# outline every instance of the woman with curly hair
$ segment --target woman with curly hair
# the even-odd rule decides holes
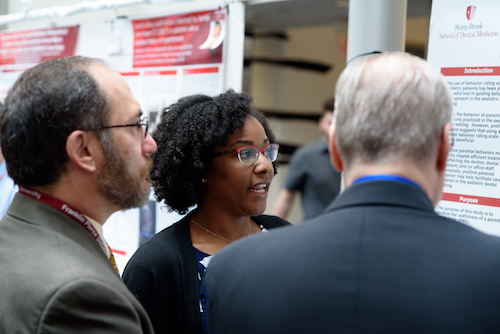
[[[230,90],[217,96],[194,95],[182,98],[162,113],[161,120],[153,134],[158,146],[153,156],[152,181],[157,200],[164,200],[169,209],[184,214],[193,208],[183,219],[162,231],[141,246],[127,264],[123,277],[126,284],[142,303],[151,318],[156,333],[207,333],[204,311],[207,300],[202,284],[205,270],[213,254],[233,241],[246,236],[290,224],[278,217],[262,215],[265,209],[269,186],[276,171],[276,162],[278,147],[265,117],[251,106],[252,98],[247,95]]]

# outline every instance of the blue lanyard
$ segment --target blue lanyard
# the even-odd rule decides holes
[[[352,182],[352,186],[353,185],[364,182],[375,181],[391,181],[405,183],[414,186],[423,191],[423,190],[420,185],[419,185],[415,182],[409,179],[400,176],[390,175],[369,175],[371,176],[367,176],[361,177]]]

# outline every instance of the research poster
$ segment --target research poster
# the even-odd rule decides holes
[[[215,10],[208,10],[175,15],[135,20],[125,19],[119,19],[109,24],[109,41],[107,47],[108,53],[104,56],[125,78],[129,84],[134,95],[139,101],[143,109],[152,112],[159,112],[182,96],[200,93],[210,95],[220,94],[224,88],[224,57],[226,44],[227,16],[226,6]]]
[[[490,234],[500,235],[500,63],[500,2],[493,0],[462,1],[458,0],[435,0],[432,4],[429,38],[428,61],[444,75],[453,94],[454,103],[453,120],[453,148],[449,155],[442,200],[438,203],[436,211],[440,214],[451,218]]]
[[[23,71],[33,66],[42,61],[52,59],[75,55],[79,26],[70,26],[68,27],[55,27],[43,29],[17,31],[0,33],[0,101],[3,101],[7,92]]]

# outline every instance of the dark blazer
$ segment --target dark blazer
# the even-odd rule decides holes
[[[152,322],[156,334],[175,333],[195,334],[202,333],[199,304],[200,304],[200,290],[196,257],[191,240],[189,225],[189,214],[180,221],[158,233],[139,248],[129,261],[123,273],[123,281],[144,306]],[[267,229],[288,225],[288,222],[278,217],[262,215],[252,218],[257,224],[262,225]]]
[[[144,309],[123,283],[107,257],[87,230],[65,214],[49,206],[18,193],[0,223],[0,333],[21,333],[25,334],[44,333],[59,334],[78,333],[135,333],[153,333],[152,326]]]
[[[380,181],[360,183],[348,188],[318,217],[295,226],[244,239],[220,251],[211,261],[204,282],[209,299],[207,318],[211,334],[232,333],[316,333],[500,333],[500,238],[484,234],[466,225],[437,215],[425,193],[411,185],[396,182]]]

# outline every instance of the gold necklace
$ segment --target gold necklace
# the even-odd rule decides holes
[[[197,226],[207,232],[217,237],[230,243],[234,242],[231,240],[215,233],[200,225],[194,221],[195,220],[190,219],[190,222],[194,223]],[[251,226],[251,222],[249,222],[248,230],[247,233],[247,237],[249,234]]]

